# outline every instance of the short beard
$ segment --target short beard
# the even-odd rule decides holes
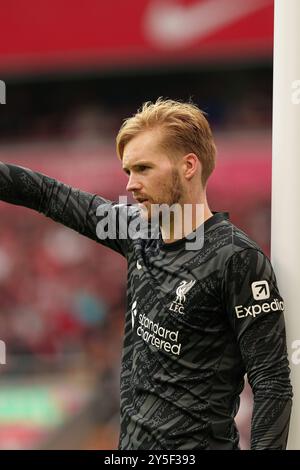
[[[179,203],[183,195],[183,187],[180,178],[178,170],[174,168],[172,171],[172,183],[171,187],[169,201],[166,203],[170,206]]]
[[[173,168],[172,171],[169,187],[167,189],[167,194],[165,194],[165,197],[159,197],[157,200],[153,199],[149,208],[149,210],[143,207],[141,213],[142,217],[150,222],[152,218],[155,214],[152,211],[155,206],[154,212],[156,212],[157,217],[157,208],[159,211],[159,219],[161,219],[161,211],[159,210],[159,206],[163,205],[171,207],[176,204],[179,204],[184,192],[183,186],[181,182],[179,173],[177,169]]]

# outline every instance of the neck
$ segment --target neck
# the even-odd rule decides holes
[[[160,224],[163,241],[166,243],[171,243],[185,237],[194,231],[208,219],[213,215],[207,203],[206,196],[205,193],[202,198],[197,202],[176,204],[177,210],[171,213],[169,218],[166,222],[162,219]]]

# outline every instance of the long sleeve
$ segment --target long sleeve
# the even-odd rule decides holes
[[[126,238],[120,236],[117,224],[118,217],[121,213],[119,205],[105,199],[95,194],[92,194],[72,187],[40,173],[15,165],[0,163],[0,199],[7,202],[17,205],[21,205],[33,209],[70,228],[81,234],[105,245],[126,256],[128,245]],[[100,237],[109,221],[116,230],[112,237]],[[125,222],[125,227],[127,223],[127,214],[124,209],[121,216]]]
[[[230,323],[235,332],[249,381],[254,397],[254,404],[251,428],[251,450],[276,449],[286,449],[292,401],[292,389],[290,381],[290,372],[287,355],[284,314],[283,315],[284,305],[278,290],[275,276],[270,261],[261,251],[250,248],[237,252],[232,256],[227,264],[224,276],[224,293],[226,300],[226,308]]]
[[[248,377],[254,396],[254,404],[251,428],[251,450],[274,449],[285,449],[287,444],[292,400],[292,391],[289,376],[289,369],[287,357],[284,319],[282,314],[276,313],[263,317],[244,333],[240,341],[240,348],[247,372]]]

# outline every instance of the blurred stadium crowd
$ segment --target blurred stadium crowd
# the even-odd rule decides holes
[[[123,118],[131,114],[147,99],[154,99],[159,95],[174,97],[184,100],[194,99],[200,107],[208,113],[210,122],[215,131],[250,131],[268,129],[271,125],[271,117],[270,70],[263,66],[255,65],[249,68],[231,68],[227,66],[211,69],[207,67],[201,68],[197,64],[186,66],[184,70],[175,67],[133,71],[129,74],[117,74],[75,77],[67,79],[40,80],[36,77],[25,83],[12,81],[8,93],[9,104],[1,117],[0,142],[3,144],[11,142],[18,143],[55,141],[56,142],[85,141],[111,144]]]
[[[118,372],[120,367],[126,287],[126,263],[120,256],[30,210],[0,203],[0,337],[7,345],[6,365],[0,365],[0,448],[116,448],[118,434]],[[0,160],[23,165],[52,176],[74,186],[114,199],[125,193],[125,179],[115,154],[114,139],[123,119],[132,114],[144,102],[161,96],[184,100],[192,99],[206,112],[216,137],[219,165],[209,188],[210,204],[213,210],[230,212],[233,222],[246,231],[269,253],[272,74],[271,55],[264,60],[241,60],[201,64],[195,60],[184,66],[180,62],[167,66],[119,68],[71,73],[18,75],[10,74],[0,76],[7,84],[7,104],[1,107],[0,124]],[[247,391],[238,419],[242,447],[247,448],[249,440],[250,395]],[[25,391],[12,401],[16,389]],[[62,439],[70,429],[68,441]]]

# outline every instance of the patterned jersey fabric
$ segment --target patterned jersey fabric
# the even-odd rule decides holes
[[[111,248],[128,259],[127,305],[121,377],[121,412],[120,449],[239,449],[239,438],[234,419],[239,406],[239,395],[243,389],[245,372],[254,394],[251,442],[251,449],[285,449],[288,435],[292,393],[286,347],[283,301],[278,290],[274,273],[269,260],[255,243],[230,222],[226,213],[216,213],[201,226],[204,246],[196,250],[186,250],[186,238],[166,245],[160,235],[150,238],[128,237],[127,229],[130,223],[138,223],[139,213],[133,206],[111,202],[97,195],[78,190],[46,176],[18,166],[0,164],[0,199],[34,209],[90,238]],[[114,236],[105,237],[109,224],[115,228]]]

